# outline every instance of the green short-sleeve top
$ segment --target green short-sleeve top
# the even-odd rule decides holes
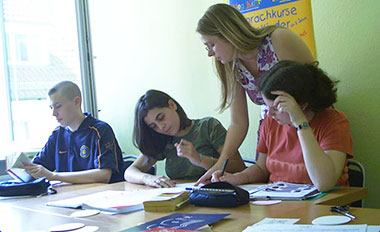
[[[172,179],[176,179],[195,180],[202,176],[206,171],[204,168],[194,165],[186,158],[178,157],[176,148],[174,146],[175,143],[179,143],[182,138],[192,143],[198,153],[202,154],[203,156],[207,156],[215,158],[219,158],[220,155],[218,150],[224,143],[226,135],[226,130],[223,126],[217,119],[210,117],[194,120],[194,125],[187,135],[180,137],[174,137],[172,142],[167,144],[164,151],[158,160],[165,160],[165,170],[168,177]]]

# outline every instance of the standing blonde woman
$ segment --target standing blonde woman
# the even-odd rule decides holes
[[[215,165],[204,174],[196,183],[204,183],[209,181],[213,172],[217,170],[221,169],[223,162],[232,154],[236,154],[238,149],[245,138],[248,130],[249,120],[247,107],[246,94],[256,105],[263,105],[265,104],[257,89],[257,87],[265,73],[274,65],[282,60],[291,60],[303,63],[310,63],[314,61],[313,57],[308,47],[299,36],[287,29],[279,27],[274,25],[261,28],[260,29],[252,27],[242,14],[237,10],[231,6],[226,4],[217,4],[209,7],[198,23],[197,30],[200,35],[201,40],[205,45],[209,56],[214,58],[217,73],[222,85],[222,101],[220,107],[221,111],[230,108],[231,118],[225,141],[224,147],[218,160]],[[261,115],[262,119],[267,110],[263,106]]]

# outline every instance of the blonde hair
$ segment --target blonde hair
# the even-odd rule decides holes
[[[259,29],[252,27],[242,14],[235,8],[227,4],[216,4],[209,7],[205,13],[198,22],[198,25],[196,31],[202,35],[218,36],[220,38],[226,40],[232,44],[234,48],[233,62],[224,65],[221,62],[214,59],[216,69],[222,85],[222,101],[220,106],[220,110],[223,110],[229,107],[235,94],[236,85],[240,82],[237,71],[234,69],[235,65],[235,61],[238,53],[246,54],[254,51],[260,44],[263,38],[279,27],[275,25],[267,26]]]

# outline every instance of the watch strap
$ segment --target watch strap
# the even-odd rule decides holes
[[[302,123],[297,126],[296,127],[297,132],[298,131],[302,129],[309,128],[310,126],[308,122],[302,122]]]

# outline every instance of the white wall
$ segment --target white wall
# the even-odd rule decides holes
[[[211,58],[207,57],[205,47],[201,42],[198,35],[195,31],[198,20],[209,6],[222,1],[210,0],[197,0],[185,1],[163,0],[157,1],[93,0],[89,2],[94,57],[96,56],[94,65],[98,105],[100,111],[99,118],[109,123],[113,128],[123,151],[127,153],[138,154],[138,150],[132,145],[132,136],[135,102],[147,90],[152,88],[165,91],[179,102],[185,110],[190,118],[200,118],[206,116],[213,116],[221,120],[226,128],[229,123],[229,110],[220,115],[217,109],[219,105],[220,93],[220,85],[214,71]],[[249,135],[239,151],[243,154],[250,154],[250,158],[254,158],[257,136],[257,123],[259,116],[259,107],[249,103],[251,120]],[[162,163],[158,169],[162,171]]]

